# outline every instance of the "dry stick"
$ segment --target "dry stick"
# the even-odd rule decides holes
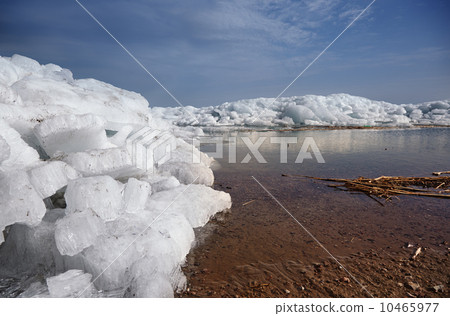
[[[425,192],[414,192],[404,190],[400,190],[392,188],[388,188],[384,190],[385,195],[391,193],[396,194],[409,195],[424,196],[442,198],[450,198],[450,195],[441,194],[437,194]],[[368,187],[363,184],[361,184],[357,183],[356,185],[351,181],[349,181],[345,184],[350,184],[352,185],[354,189],[358,190],[367,191]],[[370,187],[368,188],[379,189],[377,188],[379,187],[375,186],[374,187]],[[372,193],[370,190],[368,192]]]
[[[410,195],[425,196],[429,197],[444,198],[450,198],[450,195],[440,194],[427,193],[415,192],[411,192],[399,190],[388,190],[390,191],[397,194]]]
[[[405,181],[430,180],[434,181],[438,178],[434,177],[411,177],[393,176],[383,176],[376,178],[372,179],[364,178],[366,179],[374,181],[385,180],[398,180]],[[443,178],[447,178],[449,177],[445,177]]]
[[[360,177],[360,178],[354,180],[337,178],[324,178],[316,177],[301,175],[296,175],[282,174],[282,176],[287,177],[297,177],[306,178],[325,181],[338,182],[356,182],[368,185],[376,185],[377,187],[376,179],[383,179],[381,177],[374,179],[364,178]],[[421,186],[428,181],[431,182],[441,181],[443,180],[445,184],[448,180],[450,183],[450,177],[445,176],[440,178],[432,177],[383,177],[387,180],[388,179],[401,182],[412,182],[414,183],[421,182]],[[407,189],[413,190],[417,190],[419,189],[409,188]],[[393,185],[400,186],[400,185],[393,183],[390,184]]]
[[[435,188],[436,189],[438,189],[446,183],[444,182],[443,181],[440,185]]]
[[[394,195],[399,194],[443,198],[450,198],[450,195],[446,195],[441,193],[431,193],[426,190],[402,186],[395,183],[390,183],[386,180],[389,180],[403,183],[407,182],[411,182],[414,184],[419,184],[423,186],[430,186],[430,182],[434,182],[444,180],[436,189],[444,185],[450,178],[448,177],[433,178],[429,177],[392,177],[384,176],[373,179],[370,179],[361,177],[355,180],[330,178],[323,178],[299,175],[294,175],[282,174],[282,176],[289,177],[300,177],[324,181],[339,182],[344,183],[340,185],[328,185],[332,187],[344,187],[358,191],[361,191],[370,197],[371,194],[388,197],[388,195]],[[389,184],[375,183],[377,182],[381,182],[387,183]],[[375,199],[377,202],[381,203]]]
[[[391,185],[387,185],[370,183],[367,182],[362,184],[363,185],[370,186],[382,188],[390,188],[394,187]],[[398,186],[395,188],[400,189],[413,191],[422,192],[429,192],[428,190],[413,188],[401,186]],[[357,181],[349,181],[347,182],[356,183],[360,183]]]
[[[440,194],[442,193],[432,193],[431,194],[429,190],[425,190],[419,189],[400,186],[377,185],[375,185],[363,184],[367,186],[371,186],[375,189],[380,188],[385,188],[385,192],[387,193],[397,191],[399,192],[402,191],[402,193],[396,193],[399,194],[419,195],[426,196],[434,196],[430,194],[439,195],[436,197],[442,197],[444,196]],[[351,183],[353,182],[349,182],[347,183]],[[414,192],[416,193],[418,194],[414,194]]]
[[[245,206],[255,201],[256,200],[250,200],[250,201],[243,203],[242,206]]]

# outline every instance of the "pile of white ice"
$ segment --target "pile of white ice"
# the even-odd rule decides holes
[[[27,275],[44,275],[45,279],[34,282],[22,293],[21,297],[88,297],[111,296],[168,297],[185,286],[185,277],[180,268],[194,241],[194,228],[205,225],[216,213],[231,207],[230,195],[211,189],[214,179],[210,167],[211,159],[169,131],[170,123],[152,117],[146,100],[141,96],[92,79],[74,80],[70,71],[52,64],[44,65],[23,56],[15,55],[10,58],[0,56],[0,278]],[[153,157],[157,152],[165,159]],[[189,133],[199,133],[194,128]]]
[[[183,126],[193,125],[204,126],[263,126],[267,127],[317,125],[338,126],[409,126],[413,124],[436,125],[450,125],[450,100],[430,102],[418,104],[403,104],[399,105],[381,101],[376,101],[361,97],[344,94],[334,94],[327,96],[308,95],[297,97],[265,98],[249,99],[232,102],[227,102],[221,105],[200,108],[188,107],[165,108],[157,107],[152,108],[152,115],[171,121],[174,125]]]

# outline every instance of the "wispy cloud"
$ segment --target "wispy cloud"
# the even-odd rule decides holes
[[[336,5],[340,3],[340,0],[316,0],[312,1],[306,1],[306,7],[307,7],[309,11],[322,13],[327,13],[331,11],[335,8]]]
[[[194,0],[190,1],[144,0],[80,0],[115,36],[185,104],[209,105],[240,98],[264,96],[274,96],[304,68],[371,0]],[[0,55],[19,53],[35,58],[42,62],[54,62],[70,68],[76,77],[95,77],[122,87],[140,92],[146,96],[153,105],[173,105],[165,95],[101,29],[72,1],[49,0],[43,1],[15,0],[0,2]],[[427,20],[423,12],[435,6],[435,11],[448,13],[448,4],[424,4],[419,0],[399,0],[395,1],[378,1],[305,75],[289,92],[293,94],[337,92],[333,80],[333,71],[355,70],[357,65],[371,64],[389,68],[400,67],[404,72],[406,63],[418,69],[416,64],[425,63],[425,58],[407,57],[421,47],[438,47],[448,50],[448,28],[442,27],[447,17],[430,13]],[[430,56],[434,63],[441,60],[431,52]],[[439,46],[439,38],[446,38],[446,45]],[[328,86],[321,80],[311,81],[310,78],[328,79]],[[341,85],[352,82],[339,79]],[[410,43],[417,39],[421,44]],[[376,77],[382,71],[377,69]],[[401,14],[404,18],[394,18]]]

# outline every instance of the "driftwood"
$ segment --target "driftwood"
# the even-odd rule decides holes
[[[344,190],[360,192],[365,194],[379,203],[383,204],[378,200],[373,197],[390,199],[394,196],[401,195],[409,195],[440,198],[450,198],[450,190],[448,190],[450,183],[450,176],[426,177],[400,177],[382,176],[374,179],[361,177],[355,179],[331,178],[323,178],[300,175],[296,175],[282,174],[282,176],[289,177],[298,177],[340,183],[328,186]],[[446,172],[440,172],[439,174],[448,173]]]

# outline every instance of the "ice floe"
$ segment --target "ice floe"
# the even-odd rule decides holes
[[[147,101],[142,96],[93,79],[75,80],[70,71],[53,64],[43,65],[27,57],[15,55],[11,57],[0,57],[0,277],[29,276],[20,286],[19,297],[95,297],[116,296],[139,297],[172,297],[175,291],[183,288],[187,280],[180,268],[193,244],[195,237],[193,228],[204,225],[212,216],[231,207],[230,195],[211,189],[214,178],[209,166],[211,159],[183,140],[180,136],[203,134],[197,127],[186,128],[186,134],[169,121],[152,117]],[[202,164],[195,165],[192,157],[202,157]]]

